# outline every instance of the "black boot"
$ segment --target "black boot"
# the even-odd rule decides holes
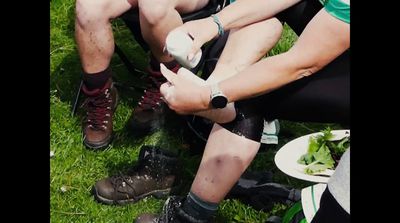
[[[173,186],[177,185],[177,178],[179,174],[180,165],[177,157],[172,154],[157,147],[142,146],[139,156],[138,163],[128,174],[113,176],[100,180],[94,185],[93,190],[94,196],[99,202],[107,204],[120,204],[133,203],[147,196],[152,195],[158,197],[164,197],[168,196]]]
[[[143,214],[136,218],[134,222],[139,223],[206,223],[211,222],[211,219],[197,219],[184,211],[182,208],[183,203],[185,198],[177,196],[170,196],[166,201],[163,207],[162,213],[160,215],[148,214]]]

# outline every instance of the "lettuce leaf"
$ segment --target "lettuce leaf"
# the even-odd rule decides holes
[[[334,137],[329,127],[324,130],[319,135],[310,137],[309,142],[307,153],[302,155],[297,162],[304,165],[307,165],[304,171],[308,174],[314,174],[323,171],[327,169],[333,169],[336,163],[335,161],[337,157],[341,158],[341,156],[350,146],[350,138],[349,136],[337,141],[329,141]]]

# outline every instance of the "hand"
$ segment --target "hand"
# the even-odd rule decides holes
[[[162,64],[160,64],[160,68],[161,72],[168,82],[161,85],[160,87],[160,91],[164,100],[170,108],[180,114],[192,114],[209,108],[209,101],[210,89],[206,85],[205,81],[195,75],[188,70],[184,68],[180,68],[176,75]]]
[[[180,26],[173,30],[179,30],[190,35],[193,40],[193,45],[188,55],[188,59],[191,60],[205,43],[206,43],[218,35],[218,26],[214,23],[212,17],[208,17],[203,19],[190,21],[185,23],[181,26]]]

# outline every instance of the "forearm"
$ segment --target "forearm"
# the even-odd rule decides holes
[[[219,83],[220,88],[226,95],[229,102],[253,97],[270,92],[284,85],[294,81],[300,78],[302,74],[307,72],[308,68],[299,64],[294,63],[295,60],[287,53],[267,58],[251,66],[247,69],[239,73],[234,77],[221,82]]]
[[[226,95],[229,101],[235,101],[267,93],[302,77],[310,75],[321,69],[345,51],[350,46],[349,35],[349,25],[331,16],[325,10],[321,10],[309,23],[293,47],[288,52],[267,58],[259,62],[240,72],[233,77],[220,82],[220,88]]]
[[[237,28],[267,19],[268,19],[274,16],[278,13],[302,0],[236,0],[233,4],[229,5],[221,11],[216,14],[221,22],[225,30],[229,30],[233,28]]]

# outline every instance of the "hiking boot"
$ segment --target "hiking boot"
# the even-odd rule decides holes
[[[110,204],[122,204],[133,203],[147,196],[152,195],[159,198],[168,196],[173,186],[177,185],[177,174],[179,169],[178,158],[172,154],[157,147],[143,146],[139,154],[138,163],[128,174],[112,176],[101,180],[96,183],[93,188],[94,197],[101,203]]]
[[[146,90],[144,90],[144,94],[138,104],[133,110],[130,120],[128,121],[128,125],[130,129],[136,135],[144,135],[154,131],[162,126],[165,117],[165,113],[170,110],[165,103],[161,98],[161,94],[159,89],[161,85],[167,81],[163,76],[160,71],[154,71],[148,68],[148,85]],[[179,70],[180,66],[176,65],[171,71],[175,73]]]
[[[82,87],[82,91],[87,97],[81,106],[85,108],[86,112],[85,118],[83,124],[83,143],[88,147],[94,149],[98,149],[103,148],[109,145],[112,139],[113,125],[113,114],[117,106],[117,102],[118,96],[117,89],[113,85],[111,77],[102,89],[98,89],[90,90],[84,85]]]
[[[181,208],[184,201],[184,197],[176,196],[170,196],[166,201],[163,207],[162,213],[160,215],[150,214],[142,214],[135,219],[134,223],[189,223],[203,223],[212,222],[209,220],[197,219],[187,213]]]

